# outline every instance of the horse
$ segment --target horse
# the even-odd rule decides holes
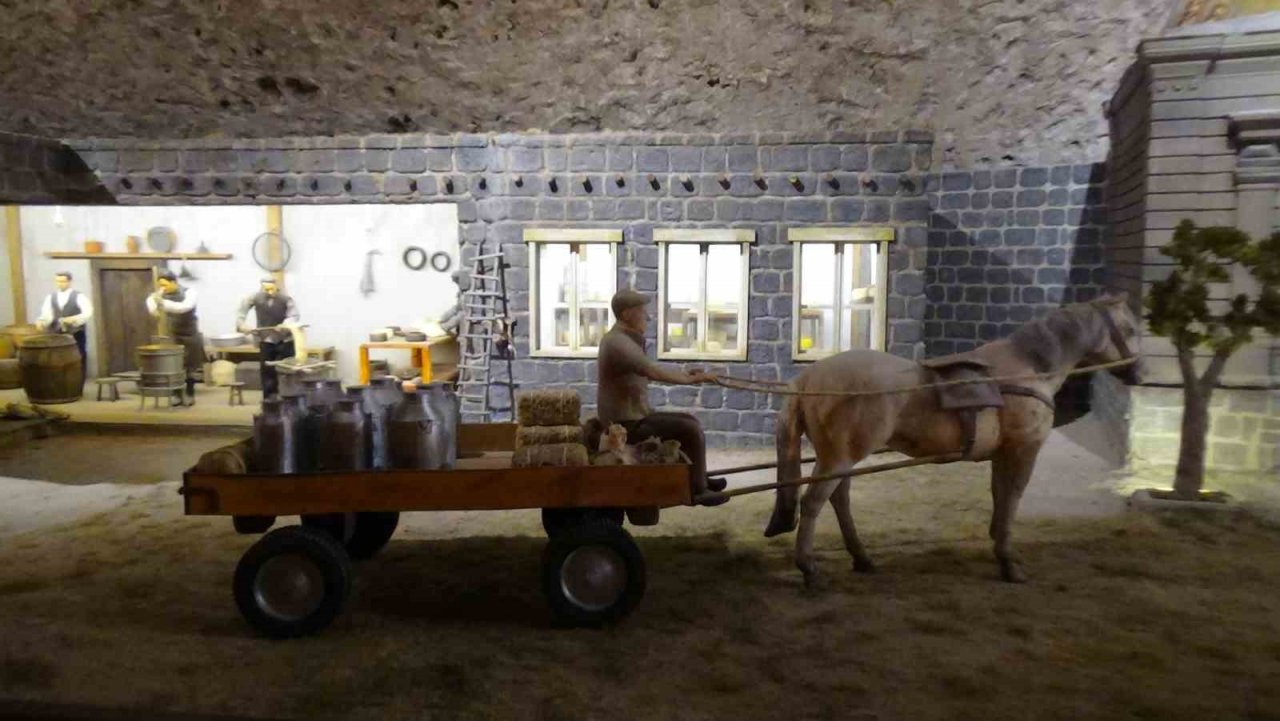
[[[874,572],[874,564],[858,537],[850,503],[850,478],[837,475],[884,447],[915,458],[949,454],[957,460],[990,461],[993,509],[989,530],[1002,579],[1022,583],[1028,578],[1012,549],[1010,528],[1040,450],[1054,423],[1053,397],[1074,367],[1133,359],[1126,369],[1111,371],[1127,383],[1137,382],[1137,358],[1128,350],[1140,327],[1125,293],[1065,306],[1018,328],[1007,338],[989,342],[970,351],[919,363],[878,351],[854,349],[816,362],[788,385],[794,391],[780,415],[776,439],[778,483],[794,483],[801,476],[801,435],[807,436],[816,452],[815,475],[831,475],[835,479],[810,483],[799,505],[800,514],[794,561],[809,587],[818,579],[812,544],[818,514],[829,499],[856,572]],[[1016,382],[984,383],[988,396],[966,411],[951,410],[937,388],[926,387],[948,369],[975,372],[996,379],[1016,377]],[[764,535],[770,537],[796,530],[798,485],[783,485],[777,490],[774,509]],[[952,387],[980,390],[975,386],[959,384]]]

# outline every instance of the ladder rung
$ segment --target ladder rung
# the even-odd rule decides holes
[[[497,297],[503,295],[497,291],[489,291],[464,291],[463,296],[486,297]]]
[[[475,261],[486,259],[501,258],[505,255],[501,252],[497,252],[499,253],[483,254],[472,256],[471,260],[474,264]]]
[[[487,280],[496,282],[500,282],[501,278],[499,276],[486,274],[472,274],[468,277],[472,280]]]
[[[459,394],[459,398],[463,400],[468,400],[476,402],[483,402],[486,400],[486,396],[482,395],[477,395]]]

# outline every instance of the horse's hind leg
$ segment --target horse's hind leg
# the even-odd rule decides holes
[[[800,506],[801,510],[795,548],[795,564],[802,573],[806,587],[812,587],[817,579],[817,568],[813,556],[813,544],[818,514],[840,482],[838,479],[810,484],[803,495]],[[834,470],[820,458],[814,469],[814,475],[825,474]]]
[[[842,479],[832,495],[830,501],[837,517],[846,548],[853,558],[853,567],[855,572],[864,573],[873,573],[875,569],[874,565],[862,544],[858,536],[852,512],[850,496],[851,486],[851,478]]]

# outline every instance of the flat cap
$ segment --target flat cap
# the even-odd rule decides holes
[[[612,297],[611,304],[611,308],[615,317],[620,317],[623,312],[632,308],[646,305],[650,297],[630,289],[624,289],[619,291]]]

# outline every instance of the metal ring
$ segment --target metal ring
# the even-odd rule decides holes
[[[439,272],[448,272],[452,264],[451,258],[445,251],[436,251],[430,255],[430,263],[432,268]],[[442,260],[442,263],[438,263],[437,260]]]
[[[405,265],[412,270],[417,271],[422,270],[427,264],[429,259],[428,255],[423,248],[416,246],[410,246],[403,252],[402,259]],[[410,256],[415,253],[421,258],[416,264],[410,261]]]

